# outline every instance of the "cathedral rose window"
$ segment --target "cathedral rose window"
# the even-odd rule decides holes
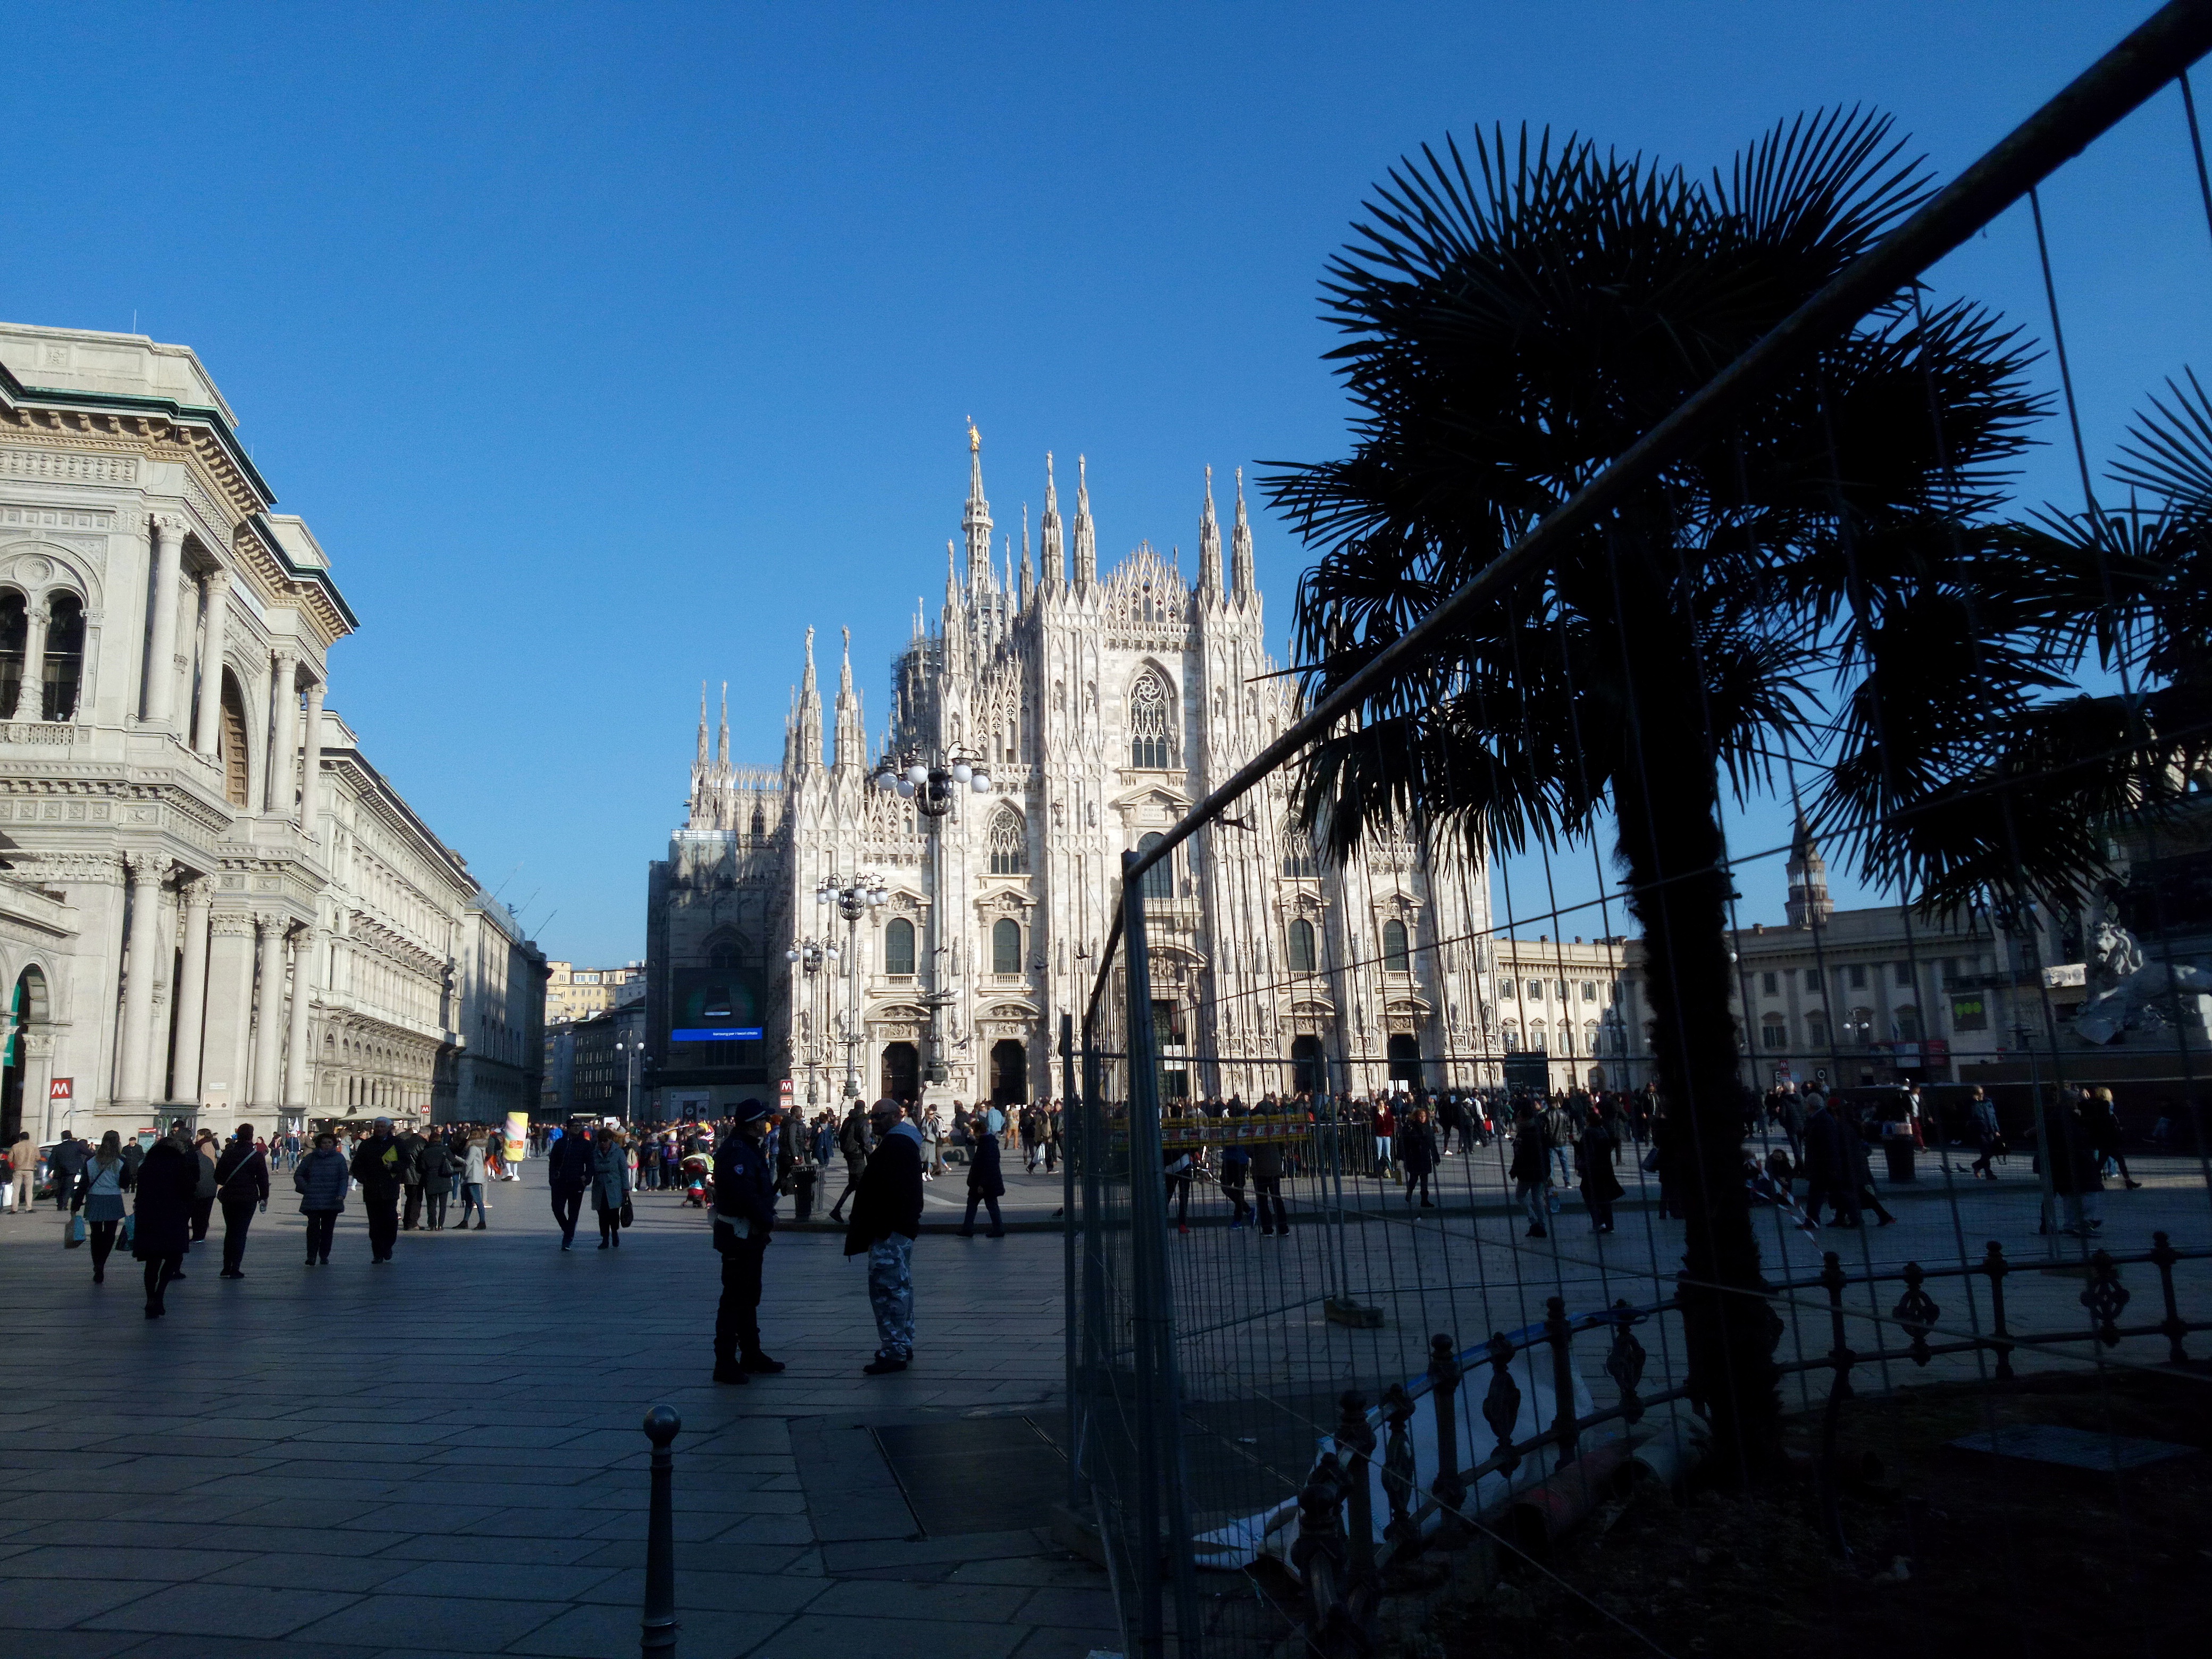
[[[1132,744],[1132,767],[1139,769],[1169,769],[1174,768],[1172,693],[1158,672],[1148,670],[1137,678],[1129,696],[1129,717]]]

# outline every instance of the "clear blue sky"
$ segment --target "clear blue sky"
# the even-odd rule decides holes
[[[642,955],[644,871],[680,817],[700,679],[729,680],[738,754],[774,763],[804,626],[852,624],[872,731],[917,594],[935,604],[964,485],[964,418],[981,425],[994,512],[1005,526],[1041,500],[1043,451],[1089,454],[1103,553],[1194,540],[1201,469],[1340,452],[1344,404],[1320,360],[1316,280],[1370,185],[1407,148],[1492,122],[1547,124],[1705,167],[1800,108],[1866,101],[1895,112],[1948,176],[2152,9],[2135,3],[1553,3],[1153,6],[8,5],[9,183],[0,315],[145,333],[196,347],[235,407],[263,471],[329,549],[363,629],[335,653],[333,700],[380,765],[556,954],[597,963]],[[2063,175],[2046,203],[2092,453],[2107,453],[2139,393],[2189,360],[2212,367],[2212,252],[2171,93]],[[2031,242],[2016,213],[1942,273],[2044,331]],[[1301,550],[1263,519],[1258,562],[1279,649]],[[1745,870],[1746,916],[1780,915],[1778,860]],[[1565,860],[1562,900],[1594,890],[1587,851]],[[2036,488],[2063,494],[2071,471],[2054,453],[2036,462]],[[1513,896],[1526,915],[1540,872],[1523,871]],[[1779,836],[1762,810],[1739,840]]]

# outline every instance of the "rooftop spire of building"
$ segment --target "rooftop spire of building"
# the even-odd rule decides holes
[[[836,736],[835,764],[839,768],[865,769],[866,763],[866,744],[860,699],[854,684],[850,657],[850,630],[848,626],[842,629],[843,652],[836,711]]]
[[[1787,921],[1791,927],[1808,927],[1826,923],[1834,909],[1830,895],[1824,858],[1819,849],[1802,809],[1797,814],[1785,871],[1788,884],[1786,907]]]
[[[1253,543],[1248,519],[1242,470],[1240,465],[1236,471],[1237,490],[1235,515],[1231,549],[1231,585],[1232,592],[1241,600],[1256,596],[1253,565]]]
[[[729,747],[729,726],[727,709],[727,684],[724,681],[721,685],[720,702],[720,712],[717,758],[717,766],[726,771],[730,763]]]
[[[1087,489],[1087,472],[1085,458],[1079,453],[1079,483],[1073,532],[1074,548],[1074,581],[1079,591],[1087,591],[1097,583],[1097,568],[1096,538]]]
[[[1054,475],[1054,458],[1051,451],[1047,453],[1047,483],[1043,511],[1040,522],[1041,550],[1043,581],[1048,591],[1066,586],[1067,580],[1065,551]]]
[[[810,766],[820,764],[823,757],[823,721],[814,653],[815,629],[811,625],[805,629],[804,672],[796,720],[799,735],[800,763]]]
[[[1023,537],[1018,592],[1020,605],[1024,611],[1031,605],[1034,597],[1036,584],[1032,563],[1028,507],[1024,501],[1022,514]]]
[[[709,760],[708,707],[708,682],[702,681],[702,687],[696,762],[696,767],[703,770]]]
[[[1200,596],[1218,599],[1222,595],[1221,541],[1212,488],[1212,470],[1209,465],[1205,470],[1205,491],[1200,521],[1200,563],[1198,590]]]
[[[969,592],[979,597],[991,592],[993,586],[992,558],[989,544],[993,528],[988,503],[984,495],[980,459],[980,434],[971,419],[968,429],[971,459],[970,486],[963,520],[967,545]]]

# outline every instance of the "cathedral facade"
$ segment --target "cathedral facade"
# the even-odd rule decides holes
[[[703,701],[686,821],[649,886],[648,1008],[659,1111],[702,1114],[788,1079],[799,1104],[847,1097],[1012,1101],[1061,1094],[1057,1037],[1063,1012],[1080,1022],[1111,927],[1123,854],[1172,827],[1295,719],[1295,695],[1267,651],[1240,473],[1225,554],[1209,471],[1200,511],[1196,579],[1145,544],[1103,572],[1081,459],[1072,521],[1064,526],[1048,455],[1038,547],[994,538],[974,430],[968,495],[936,622],[921,617],[894,663],[888,729],[872,749],[846,639],[834,702],[824,710],[810,629],[780,769],[732,766],[725,715],[712,753]],[[1383,1087],[1387,1080],[1473,1083],[1494,1025],[1487,884],[1480,863],[1386,836],[1350,865],[1324,861],[1291,823],[1281,779],[1272,779],[1146,880],[1154,1009],[1168,1095]],[[943,816],[926,815],[885,774],[957,761],[988,781],[953,790]]]

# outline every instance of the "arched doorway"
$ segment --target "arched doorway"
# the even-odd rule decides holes
[[[990,1053],[991,1103],[1003,1108],[1024,1102],[1028,1097],[1026,1077],[1026,1052],[1024,1045],[1016,1039],[1004,1039],[994,1044]]]
[[[1389,1076],[1393,1083],[1403,1082],[1412,1086],[1419,1087],[1422,1077],[1421,1060],[1418,1039],[1411,1034],[1401,1033],[1389,1036],[1388,1042]]]
[[[880,1072],[881,1096],[904,1103],[918,1099],[920,1068],[918,1048],[913,1042],[902,1041],[887,1043],[882,1051]]]
[[[4,1058],[4,1066],[0,1068],[0,1145],[10,1144],[24,1126],[24,1097],[29,1066],[28,1034],[48,1018],[46,984],[42,971],[34,966],[24,969],[10,990],[3,1046],[0,1046],[0,1058]],[[42,1122],[33,1124],[34,1138],[44,1130]]]
[[[1291,1044],[1291,1054],[1293,1092],[1302,1092],[1319,1096],[1327,1087],[1326,1060],[1321,1040],[1317,1036],[1309,1034],[1297,1036]]]

